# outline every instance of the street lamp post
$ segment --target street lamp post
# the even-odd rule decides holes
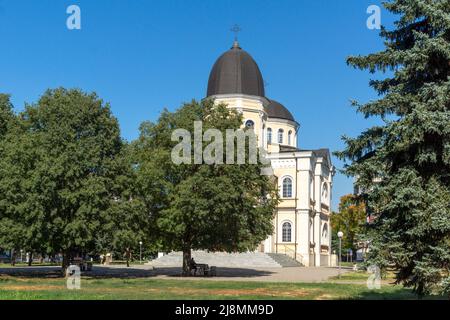
[[[142,243],[143,245],[142,241],[139,242],[140,248],[140,264],[142,264]]]
[[[338,277],[340,280],[341,276],[341,252],[342,242],[343,232],[339,231],[337,234],[339,239],[339,258],[338,256],[339,262],[339,268]]]

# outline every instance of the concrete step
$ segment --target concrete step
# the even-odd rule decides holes
[[[275,261],[283,267],[299,267],[303,265],[298,261],[293,259],[287,255],[283,254],[271,253],[266,254],[268,255]]]
[[[202,251],[193,251],[192,256],[197,263],[204,263],[213,266],[231,268],[278,268],[282,267],[281,265],[267,254],[258,252],[236,253],[222,253],[224,252],[213,253]],[[146,264],[156,267],[182,267],[182,252],[172,252],[157,259],[151,261]]]

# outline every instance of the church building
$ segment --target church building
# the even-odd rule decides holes
[[[273,221],[274,233],[259,246],[259,251],[267,253],[279,253],[288,255],[305,266],[331,266],[331,232],[330,225],[332,182],[335,170],[332,164],[329,149],[306,150],[301,148],[301,140],[299,136],[300,124],[283,104],[266,96],[263,77],[257,64],[251,56],[235,41],[231,49],[222,54],[215,63],[210,72],[206,97],[214,99],[216,103],[224,103],[242,113],[244,120],[243,126],[254,128],[258,139],[258,145],[267,151],[278,184],[281,200]]]

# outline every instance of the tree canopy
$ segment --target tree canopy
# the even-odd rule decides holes
[[[275,182],[261,172],[265,165],[260,157],[252,164],[250,154],[245,153],[241,164],[226,164],[230,157],[239,159],[238,138],[233,136],[231,141],[232,149],[228,151],[229,141],[221,138],[230,130],[241,132],[242,116],[224,105],[215,105],[213,101],[193,102],[185,105],[175,112],[163,111],[157,123],[143,122],[139,139],[130,144],[121,140],[117,119],[112,116],[109,106],[94,94],[60,88],[46,91],[36,104],[27,105],[22,113],[14,115],[8,96],[0,95],[0,121],[2,125],[0,133],[0,243],[2,247],[46,254],[64,253],[64,268],[72,256],[81,254],[114,252],[123,253],[128,261],[141,241],[154,250],[181,250],[185,253],[184,266],[186,271],[192,249],[235,252],[253,250],[272,233],[272,221],[278,198]],[[195,132],[195,121],[202,121],[200,132],[201,155],[209,149],[210,159],[223,160],[213,164],[205,158],[198,162],[177,164],[172,157],[179,141],[173,140],[173,133],[177,128]],[[209,129],[215,129],[219,135],[208,137],[228,152],[212,148],[207,138]],[[244,136],[246,150],[257,150],[256,142]],[[190,148],[188,158],[192,156]]]
[[[358,243],[360,240],[360,235],[363,233],[366,220],[365,206],[354,194],[350,194],[341,197],[339,205],[339,213],[333,213],[331,217],[331,225],[333,232],[333,250],[337,251],[338,247],[337,242],[338,239],[337,232],[341,231],[344,233],[342,247],[345,250],[351,249],[354,255],[359,248]]]
[[[27,105],[25,109],[19,116],[18,125],[7,132],[2,143],[2,157],[0,161],[0,242],[5,242],[11,248],[20,248],[31,251],[49,254],[63,252],[65,257],[65,263],[73,254],[85,254],[93,251],[99,243],[98,238],[114,219],[121,220],[109,213],[121,211],[117,207],[127,212],[126,208],[135,206],[135,202],[130,199],[130,188],[126,180],[130,174],[131,169],[122,155],[124,144],[120,137],[118,122],[112,115],[108,104],[103,103],[94,93],[88,94],[78,90],[59,89],[46,91],[36,104]]]
[[[184,252],[183,266],[185,275],[189,274],[189,262],[192,248],[213,251],[240,252],[254,249],[273,232],[272,221],[278,199],[275,184],[266,176],[261,175],[262,163],[253,164],[245,163],[240,165],[220,164],[206,164],[204,160],[199,164],[175,164],[171,159],[171,152],[178,143],[170,138],[174,129],[181,128],[194,133],[194,121],[203,121],[201,136],[210,128],[218,129],[224,136],[227,129],[239,129],[242,124],[242,116],[224,105],[214,105],[213,101],[207,100],[201,102],[193,101],[172,113],[166,110],[161,115],[157,123],[146,122],[141,127],[141,135],[135,146],[138,157],[138,179],[142,194],[151,213],[153,223],[158,229],[158,235],[162,247],[171,250],[180,250]],[[202,142],[203,151],[209,142]],[[227,156],[225,151],[222,155],[224,162]]]
[[[9,205],[6,198],[0,194],[0,248],[9,249],[13,251],[23,245],[22,239],[16,235],[23,234],[22,225],[13,222],[9,212]],[[0,94],[0,161],[5,157],[8,151],[7,143],[10,139],[10,135],[8,133],[13,132],[18,128],[13,128],[17,123],[16,115],[14,113],[12,104],[9,95],[4,94]],[[1,165],[0,167],[0,180],[4,172]],[[12,262],[14,265],[14,257]],[[3,191],[5,189],[0,187]]]
[[[2,139],[8,130],[8,129],[11,124],[11,120],[15,119],[14,118],[13,107],[11,102],[10,101],[10,96],[5,94],[0,94],[0,139]]]

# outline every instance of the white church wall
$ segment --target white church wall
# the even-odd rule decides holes
[[[277,226],[278,231],[276,235],[277,243],[273,250],[278,250],[278,253],[292,252],[296,250],[297,259],[305,266],[321,264],[321,253],[320,248],[321,242],[320,238],[321,234],[320,205],[320,199],[314,203],[310,200],[316,198],[315,194],[320,194],[320,183],[313,180],[321,181],[321,176],[315,176],[314,173],[322,171],[316,171],[315,158],[311,151],[305,152],[285,153],[279,154],[273,161],[274,173],[277,176],[281,195],[283,178],[288,176],[294,178],[295,176],[295,187],[293,187],[293,195],[297,190],[296,199],[288,199],[282,198],[282,202],[279,206],[278,220],[275,222]],[[293,239],[293,243],[282,243],[282,227],[283,219],[291,221],[296,225],[295,232],[296,239]],[[310,231],[309,220],[310,214],[315,208],[318,213],[317,217],[313,219],[313,224]],[[315,252],[310,262],[310,242],[317,243]],[[318,191],[311,188],[312,187],[319,186]],[[318,204],[317,208],[313,207]],[[290,212],[286,212],[287,208]],[[311,186],[311,179],[313,182]]]
[[[309,170],[299,170],[297,177],[297,182],[296,184],[299,191],[298,194],[298,203],[297,208],[299,209],[308,210],[310,207],[310,197],[309,182],[311,174]]]
[[[297,257],[295,253],[297,249],[295,244],[298,243],[298,239],[296,238],[298,226],[298,221],[295,212],[295,208],[285,209],[279,208],[278,215],[276,223],[277,230],[275,246],[275,252],[285,254],[293,258]],[[290,241],[283,241],[283,224],[289,223],[291,227],[291,237]]]
[[[295,147],[297,146],[297,135],[296,124],[292,121],[281,119],[277,119],[269,118],[266,125],[267,127],[272,129],[272,144],[278,144],[287,145]],[[281,144],[278,138],[278,133],[280,129],[283,130],[283,138]],[[289,141],[288,136],[289,132],[291,132],[291,141]]]
[[[297,210],[298,223],[297,234],[297,238],[298,242],[297,251],[300,255],[301,259],[297,259],[305,266],[309,266],[309,237],[308,233],[309,225],[308,221],[309,219],[309,210]]]
[[[321,245],[320,228],[321,225],[320,214],[319,212],[316,212],[313,220],[314,236],[314,246],[315,262],[315,266],[320,266]]]
[[[273,236],[269,236],[264,242],[264,253],[269,253],[273,252]]]
[[[296,208],[296,196],[298,197],[298,189],[296,170],[296,164],[295,159],[273,159],[272,162],[272,166],[275,174],[278,178],[278,188],[280,197],[282,201],[279,205],[279,207],[291,207]],[[285,178],[290,178],[292,182],[292,196],[287,198],[283,196],[283,182]]]
[[[215,99],[215,103],[218,104],[222,103],[227,104],[228,108],[232,108],[242,113],[243,118],[243,122],[242,126],[245,126],[245,123],[249,120],[253,121],[254,125],[254,130],[257,137],[258,146],[262,147],[266,147],[265,138],[265,130],[264,126],[266,121],[267,116],[264,110],[263,99],[261,98],[242,95],[231,96],[229,95],[225,95],[221,96],[217,96]]]
[[[314,266],[320,266],[321,262],[321,239],[320,234],[321,220],[320,216],[321,208],[321,200],[322,170],[320,162],[318,162],[315,167],[314,174],[314,193],[315,197],[314,199],[315,203],[314,207],[315,213],[313,220],[314,236]]]

